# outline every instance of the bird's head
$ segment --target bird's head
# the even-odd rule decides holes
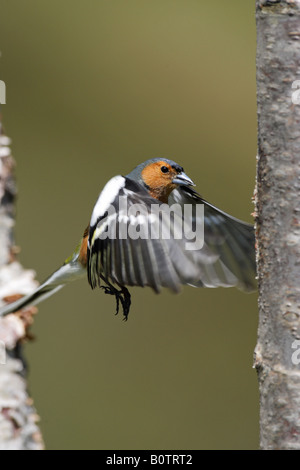
[[[178,185],[190,186],[194,186],[193,182],[185,173],[182,167],[173,161],[162,158],[156,158],[147,161],[137,166],[132,172],[127,175],[127,177],[139,182],[141,184],[148,190],[151,196],[163,202],[168,202],[169,195]]]

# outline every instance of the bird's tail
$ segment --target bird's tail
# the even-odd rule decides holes
[[[78,261],[77,256],[68,262],[67,262],[57,270],[48,278],[35,290],[31,293],[5,306],[0,309],[0,317],[27,307],[35,305],[39,303],[54,294],[68,283],[72,281],[86,276],[86,270]]]

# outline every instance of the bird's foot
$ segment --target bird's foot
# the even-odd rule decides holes
[[[127,288],[122,286],[120,290],[119,290],[111,285],[108,286],[99,286],[104,290],[105,294],[112,295],[114,295],[116,299],[116,316],[119,312],[120,302],[123,310],[123,312],[125,322],[128,318],[128,315],[130,310],[131,300],[131,296]]]

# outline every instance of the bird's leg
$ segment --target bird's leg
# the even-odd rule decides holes
[[[124,320],[127,321],[129,312],[130,311],[131,301],[131,297],[130,293],[126,287],[122,286],[120,291],[119,292],[119,298],[121,302],[123,310]]]
[[[105,294],[112,295],[114,295],[116,299],[116,316],[119,312],[120,301],[123,309],[124,320],[127,320],[130,309],[131,301],[131,296],[127,288],[123,286],[119,286],[121,290],[119,290],[111,284],[105,279],[101,276],[100,276],[102,280],[107,284],[103,286],[101,284],[100,287],[104,290]]]

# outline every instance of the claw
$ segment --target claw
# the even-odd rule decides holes
[[[124,320],[127,321],[131,303],[131,296],[127,288],[122,286],[120,290],[111,285],[107,285],[109,286],[99,286],[104,290],[105,294],[112,295],[114,295],[116,299],[116,316],[119,312],[119,308],[120,304],[121,301],[122,308],[123,310]]]

